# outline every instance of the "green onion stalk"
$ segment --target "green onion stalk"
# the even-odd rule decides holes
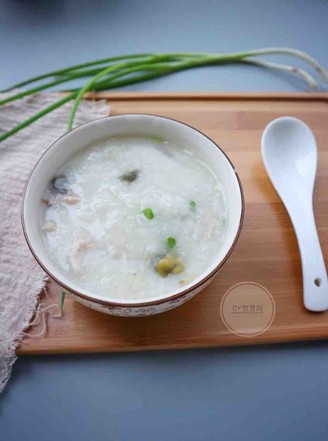
[[[299,77],[312,90],[319,88],[317,80],[307,70],[291,65],[283,64],[260,59],[259,57],[271,55],[286,55],[302,61],[319,76],[324,84],[328,86],[328,72],[319,62],[309,55],[301,51],[289,48],[267,48],[226,54],[194,53],[146,54],[136,54],[111,57],[75,65],[43,74],[13,85],[2,92],[5,94],[0,99],[0,106],[4,106],[10,103],[23,98],[63,84],[67,87],[61,90],[66,93],[54,103],[0,135],[0,142],[8,138],[54,110],[62,106],[70,101],[74,101],[69,115],[68,130],[72,129],[76,113],[80,103],[86,93],[93,91],[110,90],[150,80],[184,70],[204,66],[232,63],[239,63],[255,65],[264,68],[284,72]],[[68,83],[78,80],[84,81],[79,88],[70,88]],[[15,93],[15,90],[26,86],[30,87]]]

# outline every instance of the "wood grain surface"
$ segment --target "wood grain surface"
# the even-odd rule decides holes
[[[243,229],[238,243],[233,253],[210,286],[185,305],[160,315],[141,318],[122,318],[104,315],[89,309],[77,303],[70,298],[66,298],[63,318],[57,318],[47,315],[47,333],[41,338],[25,338],[18,350],[20,354],[99,352],[239,345],[328,338],[328,313],[312,313],[305,310],[302,299],[302,280],[300,260],[296,239],[288,215],[273,188],[263,166],[260,151],[260,142],[263,129],[272,119],[287,115],[298,117],[310,125],[315,134],[319,149],[319,161],[314,200],[315,215],[326,264],[328,260],[328,94],[240,94],[138,93],[101,93],[96,96],[90,95],[90,99],[105,98],[110,102],[112,114],[133,113],[144,113],[157,114],[177,119],[187,123],[202,131],[220,145],[229,156],[241,177],[246,199],[246,213]],[[271,292],[276,306],[276,315],[271,327],[262,334],[251,338],[240,337],[227,330],[220,317],[220,302],[225,292],[233,285],[245,281],[259,282]],[[58,303],[60,289],[51,281],[48,285],[49,299],[41,296],[43,304]],[[31,328],[30,333],[38,333],[42,327]]]

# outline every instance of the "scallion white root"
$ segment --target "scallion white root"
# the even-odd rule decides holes
[[[303,69],[293,66],[282,64],[265,61],[245,59],[241,62],[248,64],[256,65],[262,67],[280,71],[283,72],[288,72],[301,78],[308,86],[310,90],[314,90],[318,88],[318,84],[314,79],[308,72]]]
[[[300,59],[304,61],[314,68],[328,85],[328,72],[317,60],[306,53],[302,51],[290,48],[280,47],[275,47],[271,48],[265,48],[248,52],[249,55],[245,55],[248,56],[266,55],[283,54],[293,56]]]

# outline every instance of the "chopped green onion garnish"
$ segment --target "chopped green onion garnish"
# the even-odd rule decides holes
[[[152,219],[154,218],[154,214],[151,208],[147,208],[142,211],[143,213],[147,219]]]
[[[164,143],[165,141],[165,139],[163,137],[159,136],[153,136],[152,138],[154,141],[155,142],[159,144]]]
[[[174,248],[176,245],[176,239],[173,237],[168,237],[166,241],[169,248]]]
[[[192,200],[191,199],[189,206],[190,204],[190,207],[193,211],[196,207],[196,201]]]

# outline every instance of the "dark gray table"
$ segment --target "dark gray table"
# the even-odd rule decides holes
[[[75,356],[28,357],[19,359],[14,368],[12,378],[0,400],[0,440],[15,441],[20,439],[73,441],[96,440],[218,440],[221,434],[224,440],[323,440],[327,438],[328,343],[308,343],[296,345],[152,353]],[[276,0],[248,1],[80,1],[56,0],[0,1],[0,51],[1,57],[0,86],[4,87],[35,74],[83,61],[117,54],[147,51],[165,52],[180,51],[230,51],[269,46],[291,46],[307,51],[328,67],[327,39],[328,2],[323,0],[307,1]],[[132,90],[297,91],[304,89],[301,82],[285,75],[239,66],[227,66],[191,71],[133,87]]]

